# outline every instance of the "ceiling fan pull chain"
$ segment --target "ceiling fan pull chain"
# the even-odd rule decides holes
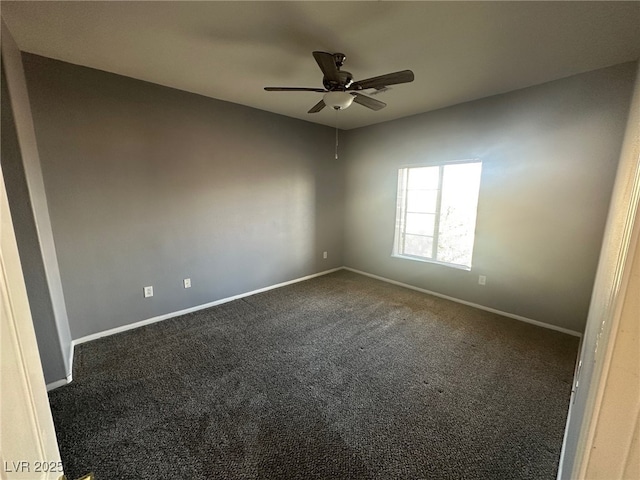
[[[335,136],[335,158],[337,161],[338,157],[338,128],[336,123]],[[337,111],[336,112],[337,114]],[[336,119],[337,121],[337,118]]]

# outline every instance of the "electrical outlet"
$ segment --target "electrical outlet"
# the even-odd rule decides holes
[[[147,286],[145,287],[144,288],[144,298],[153,297],[153,286]]]
[[[185,290],[187,288],[191,288],[191,279],[189,278],[185,278],[183,281]]]
[[[481,285],[486,285],[486,276],[484,275],[479,275],[478,284]]]
[[[323,253],[323,258],[326,259],[328,258],[328,252],[326,251],[324,252]]]

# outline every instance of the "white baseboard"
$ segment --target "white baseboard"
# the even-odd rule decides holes
[[[342,269],[343,267],[336,268],[309,275],[288,281],[233,296],[181,310],[154,317],[144,320],[85,336],[72,341],[73,346],[97,339],[126,331],[172,318],[201,310],[253,295],[292,284],[300,282],[331,273]]]
[[[325,275],[343,269],[389,283],[452,301],[517,320],[554,330],[574,336],[582,337],[582,333],[568,329],[499,310],[452,297],[432,291],[348,267],[336,268],[247,292],[200,305],[158,316],[130,324],[89,335],[71,341],[71,354],[70,371],[66,378],[47,384],[48,391],[70,383],[72,379],[72,371],[75,345],[80,344],[154,323],[208,308],[242,298]]]
[[[70,383],[72,381],[73,367],[75,349],[75,345],[73,341],[73,339],[70,345],[70,355],[69,366],[69,370],[67,373],[67,378]]]
[[[581,338],[582,334],[579,332],[554,325],[531,319],[518,315],[502,311],[489,307],[459,299],[404,283],[348,267],[343,267],[343,269],[389,283],[438,297],[486,311],[517,320],[564,333]]]
[[[66,385],[72,381],[72,379],[71,375],[70,375],[65,378],[46,384],[46,391],[50,391],[59,387]]]
[[[143,326],[190,313],[225,303],[245,297],[277,288],[307,280],[313,278],[331,273],[342,269],[342,267],[332,269],[328,270],[284,282],[219,300],[155,317],[93,334],[73,340],[70,347],[70,360],[69,371],[67,377],[50,383],[46,385],[48,391],[66,385],[72,381],[73,364],[75,345],[81,344],[89,341],[133,329]]]

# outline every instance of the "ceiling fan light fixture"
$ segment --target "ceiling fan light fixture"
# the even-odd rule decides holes
[[[326,105],[336,110],[342,110],[347,108],[353,103],[354,97],[349,93],[341,91],[331,91],[333,92],[328,92],[324,95],[323,100]]]

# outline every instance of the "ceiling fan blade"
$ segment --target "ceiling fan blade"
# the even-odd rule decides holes
[[[322,71],[326,79],[332,82],[340,83],[340,80],[334,55],[326,52],[314,51],[313,55],[318,65]]]
[[[396,72],[363,80],[355,82],[349,87],[349,90],[360,90],[372,88],[380,88],[391,85],[412,82],[414,79],[414,74],[410,69]]]
[[[321,100],[309,110],[308,113],[316,113],[322,110],[325,106],[325,104],[323,100]]]
[[[320,92],[322,93],[327,91],[324,89],[308,87],[264,87],[264,90],[269,91],[307,91]]]
[[[354,102],[376,111],[381,109],[385,107],[386,103],[377,100],[367,96],[358,93],[352,92],[351,94],[355,97]]]

